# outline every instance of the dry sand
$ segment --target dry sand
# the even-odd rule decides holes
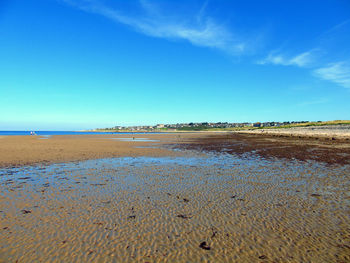
[[[322,162],[297,160],[293,157],[276,156],[284,150],[269,151],[265,154],[246,155],[261,138],[253,135],[241,135],[240,139],[243,145],[242,152],[226,151],[227,142],[235,141],[231,134],[218,135],[194,134],[172,134],[148,135],[133,136],[157,139],[161,142],[128,142],[105,139],[106,135],[90,136],[54,136],[48,140],[31,137],[8,136],[2,139],[0,145],[0,157],[2,168],[0,172],[0,262],[350,262],[349,165],[335,162],[330,166]],[[346,149],[346,141],[336,143],[330,140],[333,145],[325,147],[331,154],[333,149]],[[170,147],[190,149],[199,151],[171,151]],[[266,137],[265,148],[277,143]],[[215,152],[203,155],[202,151],[211,151]],[[107,157],[120,157],[112,159],[99,159]],[[23,166],[23,164],[38,164],[34,166]]]

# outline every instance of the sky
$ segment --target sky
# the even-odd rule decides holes
[[[350,119],[350,1],[346,0],[231,0],[157,0],[0,0],[0,130],[74,130],[110,127],[118,125],[154,125],[160,123],[212,122],[305,121]]]

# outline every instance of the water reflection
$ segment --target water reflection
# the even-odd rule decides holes
[[[126,141],[131,142],[129,141],[140,142],[158,142],[161,140],[157,140],[146,138],[138,138],[132,137],[134,138],[107,138],[110,139],[122,141]]]

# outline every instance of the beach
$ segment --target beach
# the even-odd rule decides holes
[[[177,154],[168,149],[152,148],[141,148],[150,144],[162,144],[178,142],[191,138],[205,136],[200,134],[147,134],[147,136],[140,134],[127,135],[123,134],[117,135],[102,134],[100,135],[59,135],[48,138],[41,136],[2,136],[0,147],[0,167],[28,165],[39,163],[45,163],[64,162],[112,157],[139,156],[153,156],[172,155]],[[137,139],[145,137],[150,139],[157,140],[157,142],[138,141]],[[122,141],[127,136],[131,141]],[[136,141],[131,139],[136,138]]]
[[[0,148],[0,167],[5,167],[74,161],[115,157],[158,156],[168,156],[181,155],[181,152],[173,152],[173,148],[189,149],[210,151],[216,148],[217,152],[229,152],[237,154],[243,154],[249,152],[254,152],[267,157],[279,157],[304,160],[308,159],[334,163],[349,163],[350,150],[350,127],[346,126],[346,129],[334,129],[328,130],[324,128],[268,129],[229,132],[204,132],[129,134],[74,135],[57,135],[49,137],[41,136],[0,136],[1,141]],[[151,144],[155,147],[144,147]],[[142,140],[145,136],[147,140]]]
[[[243,131],[221,134],[217,133],[211,134],[205,137],[188,139],[188,143],[181,144],[181,148],[194,150],[244,155],[247,153],[251,153],[268,158],[283,158],[288,160],[292,160],[296,159],[302,161],[312,160],[330,164],[350,164],[350,136],[349,131],[343,132],[337,136],[333,133],[327,134],[322,131],[317,130],[302,132],[298,129],[282,129],[278,130],[263,130]]]
[[[347,136],[333,138],[334,134],[322,137],[305,135],[265,134],[257,130],[257,134],[238,133],[197,133],[94,135],[68,135],[45,138],[38,136],[3,136],[0,140],[0,262],[225,262],[350,262],[349,171],[350,143]]]

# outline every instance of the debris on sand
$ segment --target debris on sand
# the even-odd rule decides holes
[[[314,193],[310,195],[313,197],[320,197],[322,195],[318,194],[316,194]]]
[[[203,242],[198,246],[201,248],[205,250],[210,250],[211,248],[205,241]]]
[[[194,216],[189,216],[181,214],[180,214],[175,217],[177,217],[185,219],[189,219],[193,217]]]

